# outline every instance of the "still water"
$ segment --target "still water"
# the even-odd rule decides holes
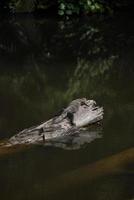
[[[102,17],[93,17],[89,19],[66,21],[54,19],[27,17],[23,17],[8,19],[1,19],[0,26],[0,139],[8,138],[24,128],[37,124],[50,118],[61,108],[65,106],[72,100],[76,98],[83,97],[96,100],[98,104],[103,106],[105,111],[104,120],[102,126],[102,137],[82,146],[76,150],[66,150],[61,148],[51,147],[33,147],[22,152],[18,152],[8,155],[0,157],[0,200],[22,200],[63,199],[78,200],[82,199],[101,200],[130,200],[134,198],[134,183],[133,162],[129,173],[129,168],[120,173],[109,175],[103,175],[87,182],[82,181],[77,184],[77,180],[70,184],[67,175],[78,169],[122,151],[133,147],[134,143],[134,36],[134,21],[132,15],[122,12],[119,16],[106,18]],[[65,176],[64,181],[65,189],[62,185],[59,177]],[[85,176],[80,169],[80,177]]]

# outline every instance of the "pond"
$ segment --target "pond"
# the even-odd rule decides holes
[[[0,157],[0,200],[10,200],[59,199],[63,199],[78,200],[82,199],[101,200],[128,200],[134,198],[134,173],[128,173],[129,169],[123,172],[110,175],[104,175],[91,181],[77,184],[77,181],[70,185],[66,178],[72,171],[105,158],[129,148],[133,147],[134,143],[134,79],[134,24],[133,17],[128,13],[122,13],[109,18],[94,16],[89,19],[75,19],[71,21],[64,21],[57,19],[42,18],[29,16],[25,17],[16,17],[9,19],[1,19],[0,28],[0,140],[5,139],[26,128],[37,124],[50,118],[60,109],[67,105],[71,100],[82,97],[96,100],[98,104],[104,107],[105,114],[102,126],[102,137],[82,146],[76,150],[66,150],[61,148],[36,146],[22,152],[18,152]],[[65,175],[64,182],[66,189],[61,186],[60,177]],[[79,175],[83,177],[82,170]],[[56,189],[59,184],[59,190]]]

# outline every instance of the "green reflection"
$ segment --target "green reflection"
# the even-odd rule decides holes
[[[93,142],[77,151],[64,151],[60,149],[37,147],[22,153],[15,154],[1,159],[0,170],[1,185],[0,189],[2,200],[10,199],[45,199],[45,191],[49,190],[46,185],[47,181],[71,170],[95,161],[126,148],[133,146],[134,135],[133,132],[134,126],[133,122],[134,110],[134,88],[133,51],[134,53],[133,22],[129,16],[125,17],[103,21],[102,19],[91,19],[83,22],[79,20],[67,22],[42,19],[16,19],[8,21],[2,21],[0,35],[0,137],[5,138],[25,128],[36,124],[51,117],[55,113],[73,99],[84,96],[95,99],[100,104],[104,106],[105,112],[105,116],[103,126],[103,138]],[[109,177],[103,177],[101,179],[70,191],[66,197],[61,191],[53,197],[53,191],[49,191],[54,199],[62,197],[62,199],[80,199],[84,196],[88,199],[102,200],[103,199],[130,199],[133,195],[133,177],[128,174],[121,175],[120,174]],[[123,27],[127,24],[127,29]]]

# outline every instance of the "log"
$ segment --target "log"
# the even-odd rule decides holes
[[[84,128],[85,131],[83,131],[83,127],[86,127],[92,124],[96,124],[97,123],[103,119],[103,108],[101,107],[96,106],[96,102],[92,100],[89,100],[85,98],[81,98],[83,99],[78,99],[74,100],[70,103],[66,109],[62,110],[62,112],[56,116],[55,116],[51,119],[38,125],[24,130],[15,135],[8,140],[4,145],[8,147],[11,146],[21,144],[19,145],[24,144],[28,145],[33,144],[41,144],[54,143],[55,139],[60,141],[60,139],[66,136],[73,135],[83,135],[81,134],[87,132],[87,136],[88,134],[89,136],[91,131],[88,131],[88,128]],[[98,136],[95,131],[96,137],[97,138],[99,137]]]
[[[134,169],[130,171],[126,168],[130,165],[134,165],[134,148],[131,148],[111,156],[95,162],[96,163],[89,164],[80,168],[71,171],[58,177],[54,177],[54,179],[48,181],[45,185],[46,191],[45,190],[46,197],[52,196],[51,195],[51,190],[53,195],[60,194],[60,190],[61,191],[65,194],[65,192],[69,192],[70,189],[76,188],[91,182],[99,178],[110,175],[114,175],[122,173],[129,173],[134,175]]]

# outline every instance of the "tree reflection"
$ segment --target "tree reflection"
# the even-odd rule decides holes
[[[20,130],[31,125],[41,121],[43,119],[45,120],[70,101],[75,98],[84,96],[98,100],[101,104],[106,105],[109,103],[109,107],[115,103],[120,105],[125,102],[128,103],[128,99],[133,100],[134,98],[132,86],[134,84],[132,78],[133,70],[132,66],[133,58],[133,47],[130,46],[134,41],[130,34],[131,42],[127,41],[128,32],[131,27],[131,23],[126,32],[121,32],[121,26],[118,30],[119,23],[112,25],[114,31],[109,31],[109,25],[101,19],[91,19],[83,22],[82,20],[68,21],[54,21],[43,19],[37,19],[30,18],[26,19],[3,20],[0,26],[0,64],[1,68],[0,81],[0,97],[1,112],[0,116],[1,120],[0,128],[2,132],[12,133],[16,130]],[[127,69],[127,62],[131,63]],[[130,53],[124,53],[124,49]]]

